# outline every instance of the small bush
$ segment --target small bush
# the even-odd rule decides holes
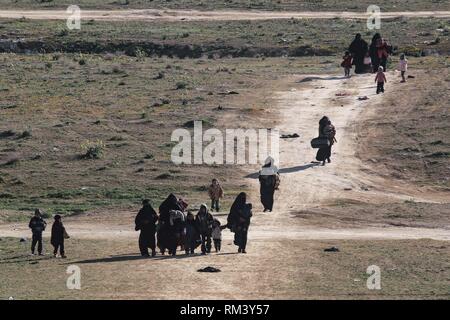
[[[176,84],[176,88],[177,90],[184,89],[188,86],[187,85],[185,82],[177,82]]]
[[[164,77],[164,73],[163,72],[159,72],[154,78],[156,80],[163,79]]]
[[[40,215],[43,217],[41,218],[48,219],[52,218],[52,215],[51,214],[47,212],[44,212]]]
[[[15,157],[13,157],[9,159],[3,164],[7,166],[12,166],[18,163],[19,162],[19,158]]]
[[[115,74],[119,74],[123,72],[123,71],[118,68],[120,67],[115,66],[117,67],[113,67],[112,72]]]
[[[62,37],[67,36],[69,32],[68,31],[67,29],[63,29],[59,31],[57,35],[57,36]]]
[[[8,130],[6,131],[0,132],[0,138],[6,138],[11,137],[15,135],[15,132],[12,130]]]
[[[90,140],[87,141],[81,145],[81,147],[84,153],[83,154],[83,158],[86,159],[99,159],[103,156],[104,152],[105,146],[104,142],[100,140],[94,141],[89,141]]]
[[[168,179],[172,177],[169,173],[164,173],[162,174],[161,174],[155,177],[157,178],[154,179],[161,180]]]
[[[18,138],[21,139],[23,139],[31,137],[32,133],[31,135],[31,131],[27,130],[26,130],[22,132]]]
[[[146,56],[147,58],[147,53],[141,48],[138,47],[134,49],[133,55],[140,61],[142,61]]]
[[[1,193],[0,195],[0,199],[12,199],[16,197],[12,194],[10,193]]]

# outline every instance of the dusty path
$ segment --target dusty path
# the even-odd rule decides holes
[[[283,19],[297,18],[332,19],[336,18],[351,19],[367,19],[368,14],[364,12],[319,11],[315,12],[306,11],[302,12],[295,11],[287,12],[270,11],[242,10],[226,10],[208,11],[184,10],[138,9],[140,10],[82,10],[81,15],[81,19],[112,21],[176,21],[203,21],[248,20]],[[66,20],[70,15],[64,10],[0,10],[0,18],[8,18],[17,19],[21,18],[45,20]],[[450,17],[450,11],[401,11],[397,12],[382,12],[381,18],[412,17],[425,17],[446,18]]]
[[[280,172],[283,178],[283,183],[278,202],[281,211],[288,211],[294,208],[293,202],[290,198],[293,194],[297,195],[299,201],[295,201],[295,208],[300,208],[344,198],[374,203],[382,202],[412,200],[422,202],[442,203],[447,198],[444,194],[432,193],[424,193],[416,187],[384,179],[376,175],[365,174],[369,165],[361,162],[355,155],[357,144],[356,124],[365,120],[366,109],[380,102],[383,96],[375,94],[375,87],[372,74],[355,76],[349,79],[337,76],[308,76],[298,81],[302,83],[301,89],[293,87],[290,92],[278,92],[278,107],[282,120],[278,128],[283,133],[300,133],[300,139],[281,139],[280,146]],[[318,121],[324,114],[331,118],[338,132],[337,137],[338,142],[333,147],[332,163],[323,167],[313,162],[316,150],[310,149],[310,139],[318,135]],[[389,75],[390,79],[396,79],[397,75],[391,71]],[[367,100],[359,100],[358,97],[367,97]],[[394,80],[390,90],[396,85]]]
[[[38,266],[47,270],[46,275],[61,274],[65,278],[49,279],[53,284],[48,294],[49,298],[89,299],[186,299],[186,294],[191,299],[257,299],[370,298],[361,276],[374,259],[389,272],[394,272],[398,266],[390,257],[382,257],[383,250],[397,250],[404,242],[399,239],[432,239],[450,241],[450,229],[387,227],[329,228],[304,225],[292,213],[300,207],[320,206],[331,198],[355,198],[371,202],[389,199],[393,202],[412,197],[419,198],[415,190],[391,186],[387,182],[363,173],[363,165],[354,156],[355,144],[354,123],[364,117],[364,110],[383,97],[374,95],[373,75],[353,77],[349,80],[338,77],[326,77],[302,83],[291,81],[291,90],[275,93],[278,101],[273,107],[279,110],[281,119],[279,126],[283,132],[298,132],[301,138],[280,141],[280,166],[282,182],[273,213],[262,213],[258,197],[258,184],[255,178],[247,178],[254,188],[250,199],[255,205],[254,216],[249,234],[248,255],[237,254],[229,231],[224,231],[223,251],[219,254],[169,257],[160,255],[151,259],[141,259],[137,252],[137,234],[134,230],[132,212],[84,215],[65,219],[65,224],[73,239],[68,241],[70,263],[81,267],[86,285],[77,297],[68,290],[54,291],[66,282],[65,266],[51,259],[40,262]],[[333,163],[325,166],[310,166],[316,152],[309,147],[309,139],[317,135],[317,120],[324,114],[329,115],[337,127],[339,141],[333,151]],[[32,281],[18,277],[2,295],[6,297],[11,296],[36,298],[29,286]],[[406,294],[409,299],[414,286],[404,282],[390,285],[393,291],[387,291],[377,298],[397,298]],[[0,236],[30,237],[25,224],[15,225],[0,225]],[[2,267],[8,275],[16,273],[18,260],[4,260]],[[80,238],[105,240],[108,244],[100,250],[90,249],[94,242],[83,243]],[[324,255],[323,248],[336,245],[342,249],[342,255]],[[209,265],[224,271],[213,275],[194,272]],[[444,252],[445,245],[427,244],[426,252]],[[436,297],[447,292],[436,288],[422,293],[426,297]],[[28,243],[20,248],[26,260],[21,270],[28,270]],[[393,242],[362,241],[347,242],[343,240],[397,240]],[[431,194],[421,201],[441,201]],[[355,98],[365,94],[370,98],[363,103]],[[426,280],[413,269],[411,277]],[[338,97],[335,95],[351,91],[351,96]],[[360,191],[363,184],[369,186],[369,191]],[[434,270],[429,264],[418,268],[422,268]],[[249,168],[248,173],[253,174],[257,168]],[[411,261],[407,259],[400,262],[407,265]],[[40,286],[34,292],[42,292]],[[401,272],[408,272],[403,266]],[[80,258],[72,258],[71,254]]]
[[[277,110],[280,114],[281,119],[278,129],[283,133],[299,133],[300,139],[280,139],[280,161],[279,165],[282,183],[280,190],[276,196],[276,203],[274,212],[266,215],[261,221],[262,226],[269,234],[271,230],[285,230],[284,236],[291,237],[291,227],[299,232],[292,234],[292,239],[399,239],[428,238],[446,240],[450,240],[450,230],[387,227],[377,228],[372,227],[353,229],[324,229],[299,226],[294,218],[286,219],[287,214],[310,207],[315,207],[328,203],[334,199],[352,199],[369,203],[392,202],[411,200],[422,202],[440,203],[448,201],[445,195],[432,193],[425,194],[415,187],[406,185],[397,185],[378,176],[366,174],[364,169],[366,166],[355,156],[356,144],[356,121],[364,121],[364,109],[379,102],[384,96],[375,94],[375,86],[372,75],[353,76],[350,80],[339,76],[326,75],[304,77],[299,80],[300,84],[293,84],[290,91],[277,93]],[[332,163],[324,166],[313,162],[316,150],[310,149],[309,140],[317,135],[318,121],[323,115],[329,116],[336,127],[338,143],[333,147]],[[258,199],[258,183],[254,178],[253,199]],[[357,98],[366,96],[369,100],[361,100]],[[279,221],[286,221],[284,227]],[[393,72],[389,77],[395,79]]]
[[[252,201],[256,206],[255,215],[249,237],[254,240],[287,239],[297,240],[306,239],[410,239],[428,238],[439,240],[450,240],[450,230],[444,229],[409,228],[392,226],[337,229],[330,226],[316,227],[301,225],[296,218],[290,215],[296,210],[319,206],[333,199],[353,199],[372,203],[411,200],[426,202],[440,202],[444,199],[439,195],[422,193],[414,188],[403,185],[397,186],[376,176],[364,174],[364,165],[355,156],[355,122],[364,119],[364,109],[377,102],[383,96],[374,94],[373,75],[356,76],[350,79],[322,75],[305,78],[297,77],[297,82],[292,83],[291,90],[276,93],[277,106],[281,120],[278,127],[282,133],[300,133],[300,139],[280,139],[280,171],[282,179],[281,191],[277,192],[274,212],[265,214],[260,212],[257,178],[247,178],[253,186]],[[88,216],[67,218],[66,223],[74,237],[89,239],[104,239],[137,238],[133,224],[133,213],[129,212],[112,216],[108,215],[108,225],[101,216]],[[309,140],[317,135],[317,122],[325,113],[333,120],[338,132],[338,142],[333,149],[332,163],[323,167],[310,162],[315,158],[315,151],[309,147]],[[0,236],[25,237],[30,233],[25,224],[0,225]],[[250,177],[258,169],[248,167]],[[359,101],[358,96],[368,96],[368,100]],[[225,231],[224,238],[231,239],[231,234]]]

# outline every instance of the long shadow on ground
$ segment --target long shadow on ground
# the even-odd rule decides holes
[[[21,263],[28,262],[32,264],[37,263],[40,261],[48,260],[54,258],[51,256],[36,256],[24,255],[20,255],[22,256],[9,257],[0,259],[0,265],[3,264],[8,264]]]
[[[134,254],[130,254],[111,256],[102,258],[90,259],[83,260],[70,262],[70,264],[77,264],[75,263],[83,264],[104,263],[119,262],[139,260],[164,260],[179,259],[194,258],[203,257],[199,252],[195,254],[187,255],[183,254],[175,255],[176,256],[168,255],[161,255],[149,258],[146,258],[139,255]],[[218,253],[217,255],[226,255],[237,254],[239,253]]]
[[[327,77],[313,76],[309,76],[311,77],[306,77],[296,82],[298,83],[309,82],[309,81],[318,80],[339,80],[348,79],[347,77],[343,76],[331,76]]]
[[[279,169],[279,173],[282,174],[284,174],[298,172],[306,170],[310,168],[318,165],[320,163],[315,162],[314,163],[310,163],[305,165],[303,165],[287,168],[283,168]],[[256,173],[252,173],[245,176],[245,178],[257,179],[259,176],[259,172],[254,172]]]

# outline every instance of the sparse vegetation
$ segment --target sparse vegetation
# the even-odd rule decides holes
[[[186,89],[187,85],[187,83],[183,82],[177,82],[176,85],[176,89],[178,90],[182,89]]]
[[[144,21],[129,21],[125,24],[115,21],[100,21],[91,25],[85,25],[77,33],[55,34],[54,30],[60,27],[61,21],[34,21],[0,20],[4,26],[4,32],[14,32],[15,36],[24,39],[20,47],[12,46],[10,50],[18,52],[62,52],[94,54],[117,52],[124,53],[141,61],[147,56],[154,57],[163,56],[185,58],[266,57],[329,55],[341,55],[347,48],[356,33],[366,29],[366,20],[350,20],[336,19],[323,23],[322,19],[285,19],[281,20],[247,21],[215,21],[173,22],[155,21],[150,26]],[[447,19],[427,18],[413,18],[407,19],[399,18],[383,20],[383,36],[390,40],[397,52],[406,52],[408,56],[417,56],[439,54],[444,55],[449,53],[449,27]],[[369,42],[374,31],[367,31],[362,36]],[[402,32],[403,36],[398,38],[398,32]],[[179,36],[186,33],[188,37]],[[40,41],[43,37],[46,41]]]
[[[102,158],[103,154],[104,154],[105,146],[104,142],[100,140],[92,141],[87,140],[87,141],[82,144],[81,147],[83,151],[83,158],[86,159],[98,159]]]
[[[450,173],[449,158],[450,152],[449,125],[450,112],[447,105],[450,98],[448,87],[449,69],[448,65],[435,68],[427,68],[427,71],[419,70],[409,71],[417,77],[426,77],[429,85],[417,87],[417,82],[407,83],[398,90],[395,99],[391,98],[381,105],[376,106],[370,114],[370,132],[362,135],[363,139],[360,148],[359,156],[366,162],[371,162],[374,167],[387,168],[389,177],[411,182],[421,186],[426,185],[450,190]],[[418,61],[418,65],[430,65],[430,59]],[[365,130],[366,124],[360,130]],[[369,142],[370,148],[366,148]]]
[[[254,188],[239,167],[188,165],[173,165],[170,156],[175,143],[171,139],[172,131],[182,128],[192,131],[195,120],[201,120],[204,128],[263,128],[274,125],[274,92],[290,90],[299,74],[338,74],[342,54],[356,33],[365,29],[365,21],[297,19],[257,21],[179,22],[85,22],[80,32],[68,32],[61,21],[1,20],[4,52],[10,40],[25,39],[11,52],[0,54],[0,111],[0,222],[24,225],[35,208],[42,208],[48,218],[57,213],[65,214],[69,233],[71,223],[99,224],[114,235],[109,240],[90,240],[74,237],[67,242],[68,262],[83,266],[86,286],[82,292],[65,289],[66,273],[57,271],[62,265],[48,259],[28,256],[29,242],[21,243],[16,239],[1,238],[0,275],[21,273],[21,277],[2,277],[0,297],[38,298],[163,298],[175,291],[186,292],[199,284],[186,276],[167,291],[167,283],[156,278],[150,289],[140,280],[153,271],[171,266],[195,268],[206,261],[200,257],[173,260],[155,258],[149,265],[136,258],[136,236],[133,230],[134,215],[142,199],[150,198],[155,209],[171,191],[188,200],[191,210],[207,200],[206,191],[212,177],[218,178],[226,189],[219,218],[223,221],[236,193]],[[273,225],[274,232],[287,238],[264,238],[266,230],[250,241],[250,255],[213,255],[208,258],[225,270],[217,281],[229,284],[219,291],[215,281],[200,290],[192,290],[195,298],[382,298],[403,297],[448,298],[449,256],[447,243],[429,240],[385,241],[339,241],[340,254],[325,254],[322,248],[336,245],[336,241],[300,240]],[[427,84],[413,88],[407,83],[394,101],[387,100],[387,105],[364,109],[368,127],[358,127],[358,155],[369,168],[377,168],[402,182],[449,190],[448,90],[449,46],[448,20],[442,19],[401,19],[383,20],[383,35],[394,43],[397,52],[407,52],[411,73],[426,80]],[[287,215],[292,227],[312,225],[342,227],[391,225],[420,228],[440,228],[449,221],[449,204],[418,203],[413,199],[402,202],[370,204],[340,197],[321,209],[312,208]],[[80,0],[82,8],[193,7],[202,9],[228,8],[328,10],[330,1],[215,1],[145,0],[104,2],[97,0]],[[364,284],[366,267],[375,262],[383,268],[383,290],[368,293]],[[334,2],[333,10],[366,10],[367,0],[358,3]],[[0,7],[20,6],[43,7],[38,1],[0,1]],[[402,4],[400,0],[383,1],[383,10]],[[407,7],[426,9],[429,4],[414,0]],[[38,265],[43,278],[38,282],[32,281],[33,271]],[[66,0],[52,0],[51,8],[66,7]],[[261,227],[263,219],[255,209],[254,227]],[[224,236],[224,246],[232,245],[231,234]],[[112,285],[105,273],[117,275]],[[435,0],[433,10],[447,4]],[[367,41],[373,35],[371,31],[362,33]],[[258,199],[250,192],[251,201],[257,206]],[[237,278],[235,268],[245,271]],[[333,274],[333,285],[325,275]],[[394,55],[390,68],[398,61]],[[274,260],[272,252],[281,254]]]

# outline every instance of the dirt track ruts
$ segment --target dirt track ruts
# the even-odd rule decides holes
[[[441,194],[433,193],[425,194],[413,186],[403,185],[399,186],[377,176],[364,174],[364,164],[355,156],[356,144],[355,125],[357,121],[364,121],[364,109],[382,101],[383,95],[375,95],[375,87],[372,74],[367,74],[346,79],[340,76],[325,75],[296,78],[308,78],[306,82],[298,83],[292,82],[290,91],[275,92],[276,108],[280,118],[278,128],[283,133],[300,132],[300,139],[280,139],[280,161],[281,185],[277,195],[273,213],[262,213],[259,202],[258,181],[254,176],[259,168],[255,166],[248,166],[249,177],[248,182],[252,185],[251,200],[255,206],[255,213],[249,236],[249,240],[280,239],[305,239],[314,240],[337,239],[418,239],[425,238],[450,241],[450,233],[449,229],[415,228],[384,226],[377,227],[371,226],[339,229],[326,225],[318,227],[302,225],[291,214],[301,209],[324,204],[331,199],[353,199],[370,203],[401,202],[407,200],[436,203],[445,201]],[[69,218],[65,220],[72,235],[79,238],[100,239],[137,238],[133,223],[133,213],[122,213],[120,221],[104,223],[102,219],[88,222],[84,217]],[[317,135],[317,122],[325,113],[333,120],[338,132],[337,136],[338,142],[333,148],[332,163],[324,167],[311,163],[315,155],[315,151],[309,147],[309,139]],[[0,236],[25,237],[29,232],[26,224],[16,224],[0,225]],[[368,100],[358,101],[357,96],[368,96]],[[224,239],[231,239],[230,232],[224,232]],[[370,186],[369,190],[363,190],[360,186]]]
[[[350,19],[366,19],[370,16],[365,12],[331,11],[267,11],[245,10],[225,10],[209,11],[187,10],[171,10],[149,9],[121,10],[83,10],[81,7],[81,18],[92,20],[115,21],[203,21],[250,20],[287,19],[293,18],[302,19],[333,19],[337,18]],[[18,19],[22,18],[42,20],[65,20],[71,15],[64,10],[0,10],[0,18],[7,18]],[[397,12],[381,12],[381,19],[404,17],[411,18],[425,17],[442,18],[446,18],[450,17],[450,11],[399,11]]]

